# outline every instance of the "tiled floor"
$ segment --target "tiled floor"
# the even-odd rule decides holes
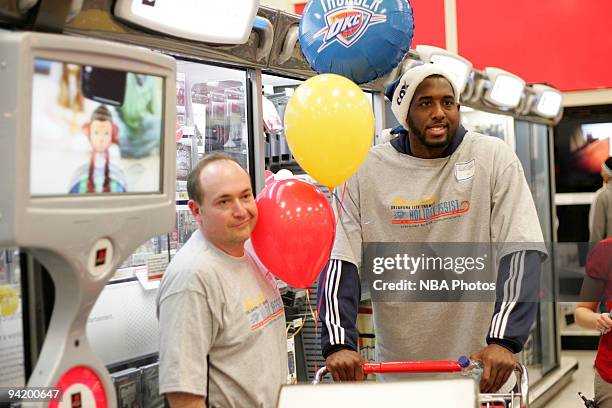
[[[562,354],[576,358],[579,364],[578,370],[573,374],[572,381],[554,398],[546,404],[546,408],[575,408],[584,407],[584,404],[578,395],[579,390],[588,398],[593,398],[593,387],[594,371],[593,366],[595,355],[595,351],[563,351]]]

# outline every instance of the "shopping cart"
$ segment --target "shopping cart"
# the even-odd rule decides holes
[[[459,360],[423,360],[419,361],[408,361],[367,363],[363,365],[364,374],[420,373],[446,373],[461,372],[465,370]],[[528,408],[529,403],[528,396],[529,387],[527,368],[518,362],[515,369],[517,384],[511,392],[507,393],[480,394],[479,399],[481,408]],[[313,384],[319,384],[321,380],[328,372],[327,367],[323,367],[316,372]]]

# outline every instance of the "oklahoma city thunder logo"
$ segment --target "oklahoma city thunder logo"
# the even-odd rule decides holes
[[[359,40],[371,26],[387,22],[387,16],[384,14],[376,14],[365,8],[352,5],[334,9],[325,14],[325,18],[326,26],[315,34],[314,39],[324,35],[323,42],[317,51],[320,52],[336,41],[347,48],[349,48]]]

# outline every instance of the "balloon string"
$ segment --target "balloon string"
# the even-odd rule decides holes
[[[343,185],[343,187],[341,199],[340,203],[343,208],[344,208],[344,204],[343,204],[346,191],[347,187],[347,183],[345,182]],[[341,212],[339,219],[340,217],[340,221],[342,217],[342,213]],[[346,212],[346,209],[345,210]]]
[[[307,303],[308,306],[311,314],[311,317],[313,318],[315,333],[315,337],[318,333],[318,312],[315,313],[315,312],[312,306],[312,302],[310,300],[310,288],[308,288],[306,293]]]
[[[310,301],[310,290],[308,287],[306,293],[307,305],[308,305],[314,322],[315,334],[316,336],[318,327],[317,320],[317,315],[315,314]],[[301,320],[301,324],[295,332],[291,334],[291,338],[297,336],[303,329],[307,321],[308,316],[306,313]],[[286,328],[286,335],[289,336],[289,331],[292,327],[296,327],[294,322],[290,322]]]
[[[332,196],[334,197],[339,206],[341,211],[338,211],[338,214],[337,223],[342,219],[342,215],[345,211],[350,217],[350,215],[345,207],[343,203],[346,191],[346,186],[347,188],[346,181],[343,186],[341,197],[340,197],[335,193],[335,189],[331,191]]]
[[[314,322],[314,329],[315,339],[318,338],[318,323],[319,309],[317,309],[316,315],[312,307],[312,304],[310,300],[310,288],[308,288],[306,292],[306,296],[307,304]],[[318,365],[315,360],[314,366],[314,370],[313,375],[318,371]],[[326,273],[327,268],[326,266],[325,271]],[[320,301],[318,306],[319,308],[320,306]],[[321,298],[320,296],[317,297]]]

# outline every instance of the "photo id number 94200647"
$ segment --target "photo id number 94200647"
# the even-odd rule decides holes
[[[61,397],[61,390],[57,388],[43,387],[0,387],[0,402],[43,402],[60,401]]]

